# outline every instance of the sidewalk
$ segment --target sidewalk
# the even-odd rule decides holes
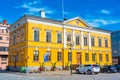
[[[70,70],[63,70],[61,71],[49,71],[38,73],[22,73],[18,72],[6,71],[0,72],[1,73],[16,74],[19,75],[28,76],[32,76],[37,75],[35,76],[40,75],[71,75],[70,72]],[[72,73],[74,74],[75,72],[73,69]]]
[[[35,75],[71,75],[70,72],[70,70],[65,71],[67,70],[64,70],[60,71],[49,71],[38,73],[32,73],[24,74],[29,76],[32,75],[30,76]],[[73,70],[73,75],[75,73]]]

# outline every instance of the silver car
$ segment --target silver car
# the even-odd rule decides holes
[[[77,69],[76,67],[76,72],[77,74],[81,73],[88,74],[94,74],[92,73],[98,74],[100,71],[100,67],[98,65],[94,64],[89,64],[87,65],[80,65]]]

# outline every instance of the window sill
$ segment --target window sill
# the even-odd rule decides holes
[[[40,61],[32,61],[36,63]]]

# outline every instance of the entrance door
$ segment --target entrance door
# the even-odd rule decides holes
[[[76,62],[78,63],[75,63],[80,65],[81,63],[81,52],[77,52],[76,55]]]

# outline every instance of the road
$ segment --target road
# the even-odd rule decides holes
[[[69,71],[64,71],[66,72],[55,72],[41,73],[37,73],[27,74],[15,72],[9,72],[5,73],[7,72],[0,73],[0,80],[120,80],[120,73],[100,73],[96,75],[92,74],[94,75],[80,74],[74,74],[70,75]]]

